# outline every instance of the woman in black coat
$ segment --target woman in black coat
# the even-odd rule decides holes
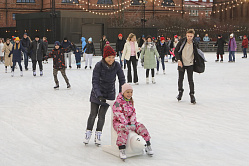
[[[33,76],[36,76],[36,68],[37,60],[39,65],[40,71],[40,76],[44,75],[43,74],[43,64],[42,66],[43,57],[46,56],[46,50],[47,50],[42,40],[40,40],[39,36],[36,36],[34,41],[31,44],[29,48],[29,51],[27,52],[31,53],[31,56],[30,56],[32,60],[33,68]]]
[[[106,102],[106,100],[114,100],[116,96],[115,89],[116,76],[118,76],[119,82],[119,90],[121,93],[121,87],[125,82],[125,77],[122,69],[119,63],[115,61],[115,51],[110,46],[106,46],[104,49],[103,59],[99,62],[96,65],[93,71],[92,82],[92,89],[90,99],[91,105],[91,109],[87,124],[86,135],[84,143],[88,144],[89,141],[92,134],[92,131],[95,120],[98,115],[97,129],[96,127],[95,138],[95,142],[96,146],[101,144],[101,139],[100,139],[105,120],[105,115],[109,106]]]
[[[224,38],[220,35],[218,35],[218,39],[215,45],[216,46],[218,46],[217,51],[217,60],[214,61],[217,62],[219,61],[219,54],[221,58],[220,62],[223,62],[224,49],[224,45],[228,43],[223,39]]]

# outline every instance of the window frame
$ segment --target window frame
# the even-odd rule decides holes
[[[36,3],[36,1],[34,0],[16,0],[17,5],[18,4],[23,3]]]

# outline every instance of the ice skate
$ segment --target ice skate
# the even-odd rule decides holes
[[[85,140],[83,142],[86,146],[89,142],[92,134],[92,131],[90,130],[86,130],[86,131],[85,135],[86,133]]]
[[[43,71],[40,71],[40,76],[43,76]]]
[[[87,66],[85,66],[85,69],[87,69]]]
[[[95,138],[94,142],[95,140],[95,145],[98,146],[102,145],[101,144],[101,136],[102,132],[100,131],[96,131],[95,134]]]
[[[20,71],[20,76],[23,77],[23,71]]]
[[[92,69],[91,65],[90,68],[91,69]]]
[[[191,102],[192,104],[196,104],[196,98],[195,100],[194,94],[190,94]]]
[[[178,102],[182,99],[183,91],[185,90],[180,90],[178,95],[177,98]]]
[[[59,89],[59,84],[57,84],[54,88],[55,90],[58,89]]]
[[[149,78],[146,78],[146,84],[149,84]]]
[[[125,151],[125,149],[121,149],[118,151],[120,151],[119,155],[121,160],[125,161],[125,160],[127,157]]]
[[[164,76],[166,73],[166,71],[164,69],[163,72]]]
[[[139,85],[138,81],[137,83],[136,81],[135,85]]]
[[[72,67],[73,66],[69,66],[70,70]]]
[[[156,74],[157,76],[159,73],[159,71],[157,71]]]
[[[148,154],[146,155],[153,156],[154,152],[152,150],[151,145],[150,145],[145,148],[145,152]]]
[[[33,76],[36,76],[36,71],[33,71]]]
[[[7,73],[7,68],[5,68],[5,73]]]
[[[70,90],[71,86],[68,82],[67,87],[68,90],[69,88]]]
[[[223,59],[221,59],[220,61],[222,64],[223,60]]]
[[[215,62],[219,62],[219,59],[218,59],[216,60],[215,61]]]
[[[152,83],[155,84],[156,84],[155,78],[153,76],[152,78]]]
[[[11,73],[11,77],[14,77],[14,72],[12,71]]]

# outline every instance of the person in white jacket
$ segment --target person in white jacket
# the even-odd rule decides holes
[[[133,67],[134,77],[133,81],[136,85],[140,84],[138,82],[137,68],[137,64],[138,58],[137,53],[139,52],[139,48],[136,39],[136,35],[132,33],[130,33],[124,46],[122,57],[122,61],[126,60],[128,69],[127,76],[128,83],[130,83],[132,82],[131,67],[131,63]]]

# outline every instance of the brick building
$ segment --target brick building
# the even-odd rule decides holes
[[[99,13],[96,15],[101,15],[104,13],[111,13],[113,12],[118,13],[122,13],[125,18],[135,17],[139,17],[143,18],[144,13],[143,2],[145,2],[145,18],[148,19],[152,17],[160,15],[177,16],[182,16],[183,10],[182,3],[183,5],[183,0],[146,0],[148,1],[142,0],[134,0],[130,2],[129,0],[55,0],[55,6],[56,10],[71,11],[80,11],[84,12]],[[52,5],[52,0],[1,0],[0,5],[0,27],[15,27],[16,23],[15,18],[16,14],[36,13],[43,12],[47,12],[51,11]],[[114,18],[114,13],[110,15]]]

